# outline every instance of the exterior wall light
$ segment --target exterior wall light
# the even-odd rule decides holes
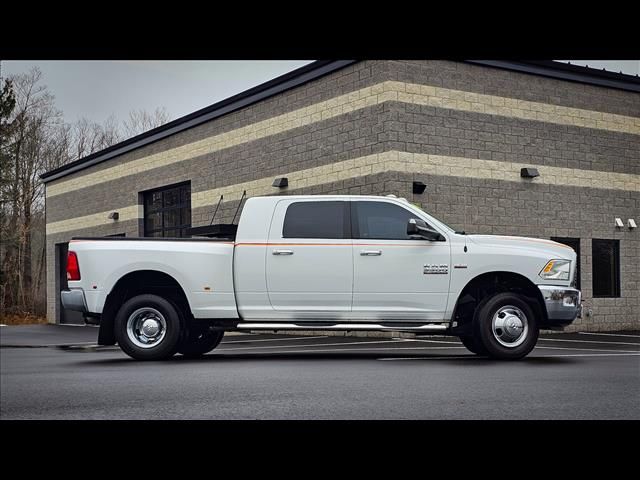
[[[422,194],[425,190],[427,185],[420,181],[414,181],[413,184],[413,193],[416,194]]]
[[[272,184],[273,187],[283,188],[288,186],[288,178],[286,177],[281,177],[275,179]]]
[[[116,221],[119,219],[119,212],[115,211],[117,212],[111,212],[108,216],[108,218],[113,220]]]
[[[629,229],[633,229],[637,228],[637,227],[636,223],[634,219],[628,219],[628,227]]]
[[[539,171],[535,168],[528,167],[524,168],[521,168],[520,175],[523,178],[534,178],[539,176]]]
[[[624,225],[621,219],[622,218],[615,218],[615,224],[617,228],[622,228]]]

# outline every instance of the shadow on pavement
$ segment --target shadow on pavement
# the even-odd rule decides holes
[[[400,365],[408,362],[430,360],[422,363],[431,363],[472,366],[501,365],[553,365],[577,363],[577,359],[552,357],[528,357],[515,361],[495,360],[470,354],[463,356],[459,354],[444,354],[440,353],[431,355],[399,353],[383,354],[371,352],[355,353],[292,353],[254,353],[232,354],[210,354],[197,359],[190,359],[177,355],[167,360],[159,361],[137,361],[128,357],[103,359],[94,359],[78,363],[81,365],[111,365],[115,364],[130,365],[181,365],[226,363],[248,361],[280,361],[284,360],[295,361],[308,361],[321,360],[325,361],[360,360],[371,360],[400,358],[404,361],[390,361],[385,363],[396,363]]]

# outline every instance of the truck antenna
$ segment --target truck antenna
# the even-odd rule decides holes
[[[223,199],[223,195],[221,195],[218,203],[217,204],[217,205],[211,220],[210,225],[212,225],[217,212],[221,202]]]
[[[234,224],[235,220],[235,219],[244,199],[246,195],[246,190],[244,190],[241,198],[235,213],[233,219],[231,223]]]

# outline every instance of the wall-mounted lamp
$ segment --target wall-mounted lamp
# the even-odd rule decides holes
[[[275,179],[272,184],[273,187],[283,188],[288,186],[288,178],[286,177],[281,177]]]
[[[636,223],[634,219],[628,219],[628,227],[629,229],[633,229],[637,228],[637,227]]]
[[[521,168],[520,176],[523,178],[534,178],[539,176],[539,171],[535,168],[528,167],[524,168]]]
[[[622,222],[621,218],[615,218],[615,225],[617,228],[621,228],[624,227],[623,220]]]
[[[425,190],[427,185],[420,181],[414,181],[413,184],[413,193],[416,194],[422,194]]]
[[[116,221],[119,219],[119,212],[111,212],[108,216],[108,218],[113,220]]]

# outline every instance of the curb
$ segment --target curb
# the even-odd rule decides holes
[[[59,345],[55,347],[62,350],[68,350],[75,351],[73,350],[82,351],[118,351],[121,349],[115,345],[100,345],[95,344],[91,345]]]
[[[47,348],[54,347],[57,345],[22,345],[6,344],[2,344],[1,346],[0,344],[0,349],[5,348]]]

